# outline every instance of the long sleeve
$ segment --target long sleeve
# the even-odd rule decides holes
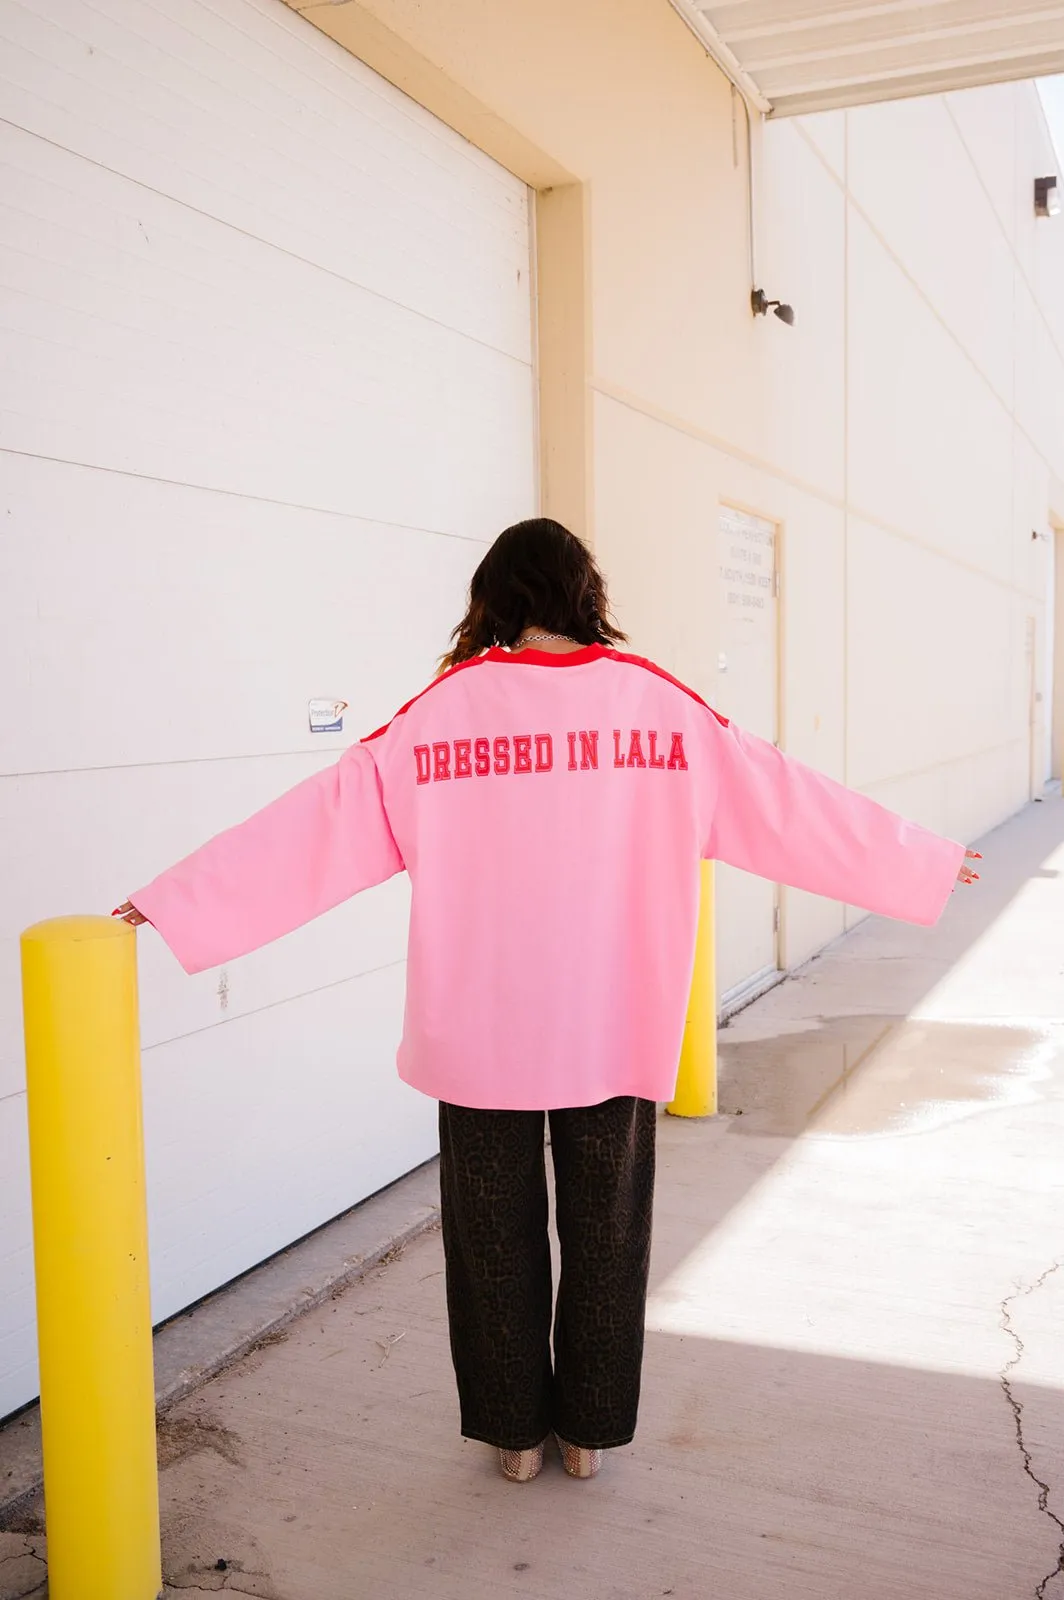
[[[195,973],[250,952],[299,927],[353,895],[398,873],[405,866],[389,826],[375,760],[363,744],[348,750],[335,765],[306,780],[238,826],[222,833],[130,897],[132,904],[154,925],[187,972]]]
[[[897,919],[928,926],[936,923],[947,902],[964,856],[964,846],[926,830],[785,755],[769,743],[709,717],[709,752],[716,779],[711,801],[712,812],[703,853],[760,876]]]

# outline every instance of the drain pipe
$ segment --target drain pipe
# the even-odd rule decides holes
[[[706,16],[692,0],[669,0],[670,5],[721,70],[743,97],[749,107],[753,107],[761,115],[770,114],[772,106]]]
[[[772,106],[702,11],[698,10],[693,0],[669,0],[669,4],[700,43],[709,56],[728,79],[742,103],[746,126],[748,266],[751,289],[751,305],[755,306],[759,288],[756,255],[756,189],[755,156],[752,126],[754,116],[761,120],[772,111]]]

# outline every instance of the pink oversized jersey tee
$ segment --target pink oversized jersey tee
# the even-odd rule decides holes
[[[406,869],[412,886],[405,1026],[397,1064],[402,1078],[430,1096],[473,1108],[530,1109],[587,1105],[625,1094],[666,1101],[673,1095],[692,972],[702,858],[718,858],[753,874],[925,926],[939,919],[965,851],[790,758],[715,714],[695,693],[642,659],[595,646],[568,654],[492,651],[441,676],[383,728],[242,824],[220,835],[130,898],[190,973],[229,961],[293,930],[347,898]]]

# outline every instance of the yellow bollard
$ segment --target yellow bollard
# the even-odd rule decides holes
[[[162,1589],[137,1002],[136,941],[132,927],[107,917],[59,918],[30,927],[21,938],[50,1600],[156,1600]]]
[[[717,1039],[714,888],[713,862],[703,862],[698,927],[693,978],[675,1096],[665,1109],[674,1116],[701,1117],[715,1115],[718,1108],[717,1081]]]

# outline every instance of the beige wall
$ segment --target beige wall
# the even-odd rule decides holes
[[[750,317],[745,136],[741,103],[664,0],[435,0],[370,0],[302,8],[307,16],[538,189],[544,507],[590,534],[608,570],[619,616],[636,644],[713,698],[716,690],[716,508],[722,497],[779,521],[783,564],[782,740],[788,751],[940,830],[970,839],[1027,800],[1030,777],[1025,620],[1032,615],[1044,650],[1049,546],[1030,532],[1048,529],[1054,482],[1064,483],[1064,220],[1035,222],[1032,177],[1056,169],[1034,88],[1020,84],[755,128],[757,273],[764,288],[796,305],[796,327]],[[784,902],[784,959],[792,965],[843,930],[843,909],[793,893]]]
[[[1054,475],[1059,476],[1064,450],[1061,314],[1064,309],[1064,230],[1033,215],[1033,176],[1056,168],[1034,89],[1017,85],[839,115],[844,162],[837,203],[847,210],[847,592],[846,780],[939,829],[967,838],[982,831],[1027,800],[1031,781],[1030,668],[1025,658],[1027,618],[1035,619],[1037,688],[1045,694],[1051,673],[1045,658],[1049,561],[1048,528]],[[819,130],[770,129],[770,144],[819,137]],[[1044,728],[1035,727],[1035,780],[1045,778]],[[780,241],[807,260],[809,241]],[[1047,697],[1035,709],[1040,725],[1048,709]]]

